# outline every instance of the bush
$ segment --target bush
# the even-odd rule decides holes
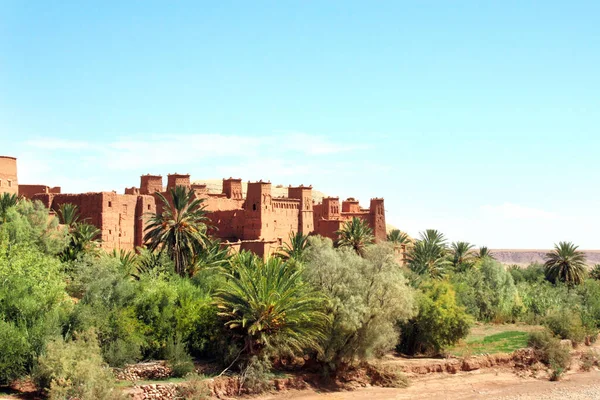
[[[25,374],[27,370],[31,349],[25,334],[12,323],[0,320],[0,385],[4,385],[8,384],[13,380]]]
[[[190,374],[186,382],[177,386],[177,398],[189,400],[209,400],[212,394],[209,388],[206,383],[206,379],[204,376],[195,374]]]
[[[544,325],[554,334],[563,339],[569,339],[575,344],[581,343],[585,340],[586,334],[586,330],[582,324],[581,316],[575,311],[563,309],[553,313],[544,319]]]
[[[450,284],[445,282],[430,282],[423,287],[423,292],[418,297],[418,312],[417,316],[400,325],[401,339],[397,349],[406,354],[414,354],[418,353],[429,354],[439,354],[442,349],[455,343],[467,335],[473,319],[465,312],[465,308],[457,305],[455,293]]]
[[[115,381],[113,375],[103,362],[95,333],[89,331],[68,342],[59,339],[49,342],[45,353],[39,357],[33,376],[34,380],[39,387],[47,391],[50,399],[66,399],[77,398],[81,400],[110,399],[115,399],[120,397],[115,385]]]
[[[178,339],[172,339],[167,342],[165,350],[165,357],[167,361],[167,365],[172,371],[172,376],[177,377],[183,377],[194,371],[194,364],[191,357],[187,352],[183,343]]]
[[[594,365],[597,365],[598,361],[598,360],[595,353],[594,352],[590,350],[582,355],[581,358],[581,369],[586,372],[591,370]]]
[[[541,361],[552,369],[551,380],[559,380],[562,375],[569,367],[571,360],[570,350],[566,347],[561,345],[560,340],[553,336],[551,332],[546,330],[539,332],[530,333],[529,346],[535,350],[536,354]]]
[[[328,313],[332,315],[333,319],[324,348],[324,353],[318,358],[334,369],[341,365],[380,356],[393,349],[398,340],[399,335],[397,323],[414,315],[414,291],[408,287],[401,271],[401,267],[395,262],[393,248],[387,244],[372,245],[366,250],[364,259],[357,255],[354,251],[342,248],[334,249],[331,240],[317,237],[310,237],[308,247],[305,252],[306,257],[305,276],[306,280],[330,298]]]
[[[240,387],[248,394],[259,394],[270,390],[272,386],[271,380],[274,376],[271,371],[271,361],[265,356],[260,357],[253,356],[242,369],[240,376]]]

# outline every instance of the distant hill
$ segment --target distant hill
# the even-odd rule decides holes
[[[223,189],[223,184],[222,180],[213,179],[211,180],[198,180],[191,182],[194,184],[206,184],[209,191],[209,193],[222,193]],[[288,197],[288,188],[285,186],[272,184],[272,197]],[[322,199],[328,196],[323,193],[319,191],[312,189],[313,200],[317,203],[321,203]],[[242,181],[242,189],[243,195],[245,198],[247,191],[247,182]]]
[[[526,266],[533,262],[544,263],[545,259],[544,258],[546,253],[550,252],[552,250],[544,250],[540,249],[534,250],[497,249],[496,249],[492,249],[491,252],[496,259],[501,262],[509,265],[514,264],[522,266]],[[600,250],[581,250],[585,253],[587,260],[587,264],[591,266],[595,264],[600,264]]]

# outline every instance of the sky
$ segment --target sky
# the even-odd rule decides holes
[[[263,179],[286,185],[310,184],[327,195],[358,198],[365,207],[371,197],[385,197],[387,222],[416,237],[422,229],[437,228],[451,240],[464,240],[493,248],[549,248],[559,241],[572,241],[584,249],[600,249],[600,72],[600,2],[594,1],[310,1],[63,1],[57,2],[0,0],[0,155],[18,156],[19,183],[59,185],[66,192],[118,190],[138,185],[141,174],[191,173],[193,179],[218,179],[231,176],[249,180]]]

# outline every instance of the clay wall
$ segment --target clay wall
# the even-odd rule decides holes
[[[247,240],[249,241],[241,241],[240,251],[250,251],[254,253],[263,258],[273,254],[280,248],[280,242],[276,241]]]
[[[168,176],[167,190],[173,189],[178,186],[183,186],[189,188],[191,187],[190,179],[190,175],[188,174],[169,174]]]
[[[124,194],[131,195],[140,195],[140,189],[135,187],[130,187],[132,188],[125,188]]]
[[[17,159],[13,157],[5,156],[0,156],[0,194],[4,193],[15,194],[19,195],[19,188],[17,176]]]
[[[230,179],[223,179],[223,192],[227,198],[232,199],[241,200],[243,199],[242,188],[242,180],[240,179],[228,178]]]
[[[161,175],[151,175],[142,175],[140,183],[140,193],[145,195],[148,194],[152,194],[155,192],[163,192],[163,179]]]
[[[340,217],[340,211],[341,211],[338,197],[325,197],[322,202],[322,208],[321,212],[324,219],[335,219]]]
[[[217,229],[211,229],[210,233],[216,237],[222,240],[236,241],[243,237],[244,225],[245,218],[244,220],[245,211],[241,209],[235,209],[237,210],[217,211],[213,211],[208,214],[212,224]]]
[[[300,210],[300,199],[278,198],[274,198],[272,204],[273,210],[272,217],[267,220],[265,226],[265,232],[263,232],[263,238],[270,240],[277,240],[281,239],[284,242],[288,242],[290,233],[294,234],[298,231]]]
[[[346,212],[353,213],[360,212],[361,209],[358,201],[353,198],[348,198],[348,199],[342,202],[342,212]]]
[[[26,198],[31,199],[37,194],[43,194],[48,193],[61,194],[61,187],[49,187],[45,185],[23,185],[22,183],[19,187],[19,195]]]
[[[144,242],[143,240],[144,236],[144,230],[150,214],[156,213],[156,202],[154,196],[148,195],[141,195],[135,197],[137,198],[134,218],[134,247],[142,246]]]

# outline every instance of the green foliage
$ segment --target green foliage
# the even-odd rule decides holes
[[[183,377],[193,372],[194,370],[194,365],[192,361],[192,357],[187,353],[184,343],[179,338],[173,339],[171,338],[167,343],[165,350],[165,357],[167,361],[167,365],[171,368],[173,377]]]
[[[525,312],[523,303],[515,286],[511,275],[500,263],[488,257],[483,259],[479,268],[470,270],[464,273],[457,274],[452,278],[460,304],[464,305],[469,313],[481,321],[508,322],[513,321]]]
[[[576,250],[579,247],[570,242],[559,242],[554,251],[546,254],[545,271],[546,277],[549,281],[554,283],[559,282],[563,282],[569,285],[577,285],[582,283],[586,276],[585,254]]]
[[[336,243],[338,247],[347,247],[353,249],[358,255],[364,255],[366,247],[374,242],[373,232],[366,221],[356,217],[353,217],[351,221],[346,222],[342,228],[337,232],[336,232],[339,237]]]
[[[589,350],[589,351],[581,355],[581,368],[582,370],[587,372],[591,370],[593,366],[598,365],[598,359],[596,353],[591,350]]]
[[[76,205],[69,203],[64,203],[59,206],[57,213],[60,223],[69,227],[75,227],[78,222],[80,217],[78,208]]]
[[[467,343],[462,343],[452,348],[450,352],[453,356],[462,357],[466,354],[474,355],[477,354],[485,354],[510,353],[518,349],[527,347],[529,336],[528,332],[516,331],[507,331],[486,336],[482,339],[469,340],[469,337],[464,341]]]
[[[560,340],[555,337],[548,331],[530,333],[529,346],[533,348],[541,362],[549,366],[553,370],[551,380],[558,380],[562,375],[570,366],[571,358],[570,352],[568,348],[561,345]]]
[[[392,229],[387,235],[387,241],[392,243],[395,245],[399,245],[408,244],[410,240],[409,235],[397,229]]]
[[[453,242],[451,245],[451,251],[450,255],[453,267],[455,271],[464,271],[469,269],[473,267],[475,263],[475,256],[472,251],[475,246],[467,242]]]
[[[479,250],[476,255],[476,258],[479,260],[491,259],[495,259],[493,255],[490,250],[485,246],[483,246],[479,248]]]
[[[302,271],[295,264],[283,262],[280,258],[270,258],[264,263],[256,257],[245,257],[240,264],[234,264],[233,271],[226,274],[228,280],[223,288],[216,292],[215,297],[220,313],[234,340],[239,340],[242,353],[252,355],[286,353],[300,353],[305,350],[320,351],[329,321],[323,310],[325,306],[325,298],[302,280]]]
[[[159,249],[166,252],[174,262],[175,272],[181,276],[191,275],[189,268],[196,263],[198,256],[206,246],[208,239],[207,230],[208,216],[203,204],[204,200],[196,198],[194,191],[182,186],[178,186],[170,191],[170,201],[160,193],[156,193],[162,204],[162,212],[151,214],[145,229],[144,241],[151,251]]]
[[[251,357],[242,369],[240,376],[240,386],[249,394],[259,394],[267,391],[272,388],[271,380],[274,376],[271,371],[271,361],[264,355],[260,356],[256,356]]]
[[[568,309],[563,309],[554,312],[546,317],[543,322],[546,327],[554,334],[563,339],[569,339],[575,344],[584,342],[586,335],[586,330],[583,324],[579,313],[575,313]]]
[[[455,292],[450,284],[446,282],[429,282],[422,287],[423,292],[418,297],[418,314],[413,318],[400,325],[402,334],[398,350],[406,354],[439,354],[441,350],[454,344],[468,334],[473,319],[466,313],[464,307],[457,305]]]
[[[73,340],[68,342],[59,339],[49,342],[44,354],[39,357],[33,376],[34,380],[39,387],[46,390],[50,399],[71,399],[76,398],[82,400],[112,400],[120,397],[115,385],[114,378],[110,370],[104,365],[96,338],[93,332],[87,332],[80,335]]]
[[[177,385],[177,398],[189,400],[208,400],[212,398],[211,391],[207,385],[205,376],[200,375],[196,374],[188,375],[185,383]]]
[[[101,231],[93,225],[86,223],[76,223],[71,227],[70,234],[70,242],[60,254],[59,257],[64,262],[75,261],[87,254],[95,254],[99,248],[99,238]]]
[[[6,236],[0,235],[0,334],[3,338],[0,345],[0,369],[5,372],[0,373],[0,380],[8,380],[30,371],[35,359],[43,350],[48,339],[61,333],[63,325],[72,306],[72,302],[67,297],[59,260],[42,253],[37,248],[19,244],[8,245]]]
[[[411,270],[417,274],[426,276],[435,279],[441,279],[445,276],[452,264],[448,257],[448,251],[447,242],[443,234],[436,230],[430,229],[420,233],[420,239],[416,241],[408,253],[408,265]]]
[[[595,280],[600,280],[600,264],[595,264],[592,268],[589,273],[589,277]]]
[[[289,239],[290,244],[285,243],[282,249],[278,252],[278,256],[284,260],[294,260],[301,263],[305,260],[304,254],[306,249],[308,245],[308,235],[303,235],[300,231],[295,234],[290,232]]]
[[[16,206],[19,201],[19,197],[15,194],[3,193],[0,196],[0,222],[6,223],[7,219],[8,210],[11,208]]]
[[[527,282],[531,283],[540,282],[545,279],[544,265],[537,263],[533,263],[524,268],[517,265],[510,266],[508,269],[512,277],[515,284],[522,282]]]
[[[8,384],[13,380],[25,374],[27,370],[30,360],[31,347],[28,341],[26,332],[18,328],[14,323],[6,322],[0,319],[0,385],[4,385]]]
[[[313,286],[327,295],[330,300],[328,312],[333,319],[324,348],[324,353],[318,358],[334,369],[341,365],[382,355],[394,347],[398,339],[397,321],[407,319],[414,314],[413,291],[407,286],[399,265],[395,262],[393,247],[389,244],[382,244],[371,246],[362,258],[349,248],[333,248],[331,240],[318,237],[309,237],[310,244],[306,252],[306,262],[305,277]]]

